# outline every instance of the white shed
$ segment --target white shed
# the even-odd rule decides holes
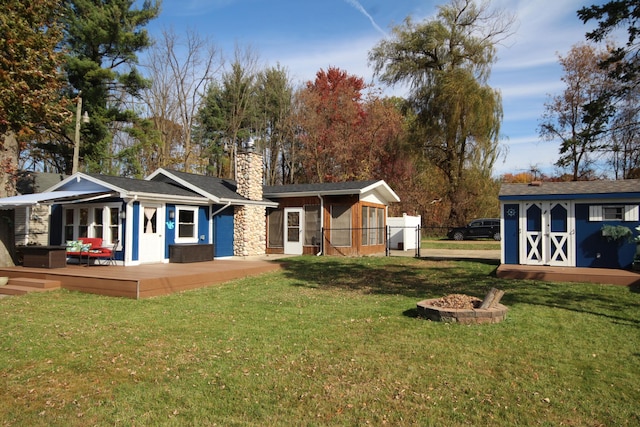
[[[389,248],[392,249],[404,250],[404,251],[417,249],[420,243],[420,236],[421,216],[410,216],[405,213],[402,217],[391,217],[387,218],[387,222],[389,229]]]

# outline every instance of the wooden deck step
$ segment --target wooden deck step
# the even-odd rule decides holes
[[[10,278],[7,285],[19,286],[36,288],[43,289],[57,289],[61,287],[61,281],[57,280],[49,280],[45,279],[29,278],[18,277],[16,278]]]
[[[40,288],[28,286],[14,285],[8,284],[4,286],[0,286],[0,295],[10,295],[17,296],[26,294],[32,292],[42,292],[53,291],[59,288]]]

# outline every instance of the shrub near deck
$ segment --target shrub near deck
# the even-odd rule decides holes
[[[2,379],[0,417],[4,425],[65,426],[108,425],[407,425],[639,425],[640,377],[636,361],[640,339],[640,294],[625,287],[495,280],[490,274],[496,266],[480,262],[421,261],[410,258],[361,258],[303,257],[290,260],[283,271],[213,287],[139,301],[63,291],[0,300],[0,375]],[[492,286],[506,291],[501,302],[510,307],[508,319],[498,324],[468,326],[431,322],[416,318],[415,301],[456,293],[483,296]]]

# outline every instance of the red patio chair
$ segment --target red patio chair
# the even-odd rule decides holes
[[[114,240],[112,248],[106,248],[102,247],[93,249],[88,252],[88,260],[87,264],[89,265],[89,261],[93,258],[96,265],[115,265],[115,255],[119,242],[118,240]]]

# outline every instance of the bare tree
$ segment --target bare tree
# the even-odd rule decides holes
[[[236,47],[233,60],[222,74],[220,81],[210,86],[200,109],[199,118],[201,129],[201,135],[213,141],[201,141],[202,145],[211,153],[216,152],[218,166],[216,171],[230,178],[235,177],[235,160],[238,146],[248,138],[258,136],[256,116],[256,81],[259,74],[258,56],[249,48],[243,49]]]
[[[545,104],[545,111],[540,126],[540,134],[545,140],[560,141],[560,156],[555,165],[564,168],[568,168],[571,172],[573,180],[583,179],[592,175],[592,167],[600,149],[607,118],[606,114],[589,114],[583,107],[601,98],[602,95],[611,89],[611,81],[608,76],[607,71],[599,66],[600,61],[606,57],[607,53],[588,44],[580,44],[573,47],[565,57],[560,57],[560,63],[564,72],[562,79],[566,86],[562,94],[554,96],[550,101]]]
[[[640,88],[636,86],[635,90],[627,89],[624,94],[624,97],[617,102],[616,107],[616,113],[611,121],[610,127],[608,147],[607,148],[609,162],[613,169],[615,179],[635,179],[640,178],[640,108],[639,104],[640,92]]]
[[[195,171],[200,160],[192,140],[192,135],[197,113],[208,86],[222,68],[223,61],[216,48],[207,38],[203,38],[192,30],[188,30],[184,38],[179,37],[173,30],[164,29],[161,38],[153,47],[146,63],[153,84],[143,95],[148,111],[149,118],[153,121],[155,128],[159,131],[161,140],[159,166],[173,165],[184,171],[190,172]],[[179,135],[175,134],[175,129],[179,129]]]

